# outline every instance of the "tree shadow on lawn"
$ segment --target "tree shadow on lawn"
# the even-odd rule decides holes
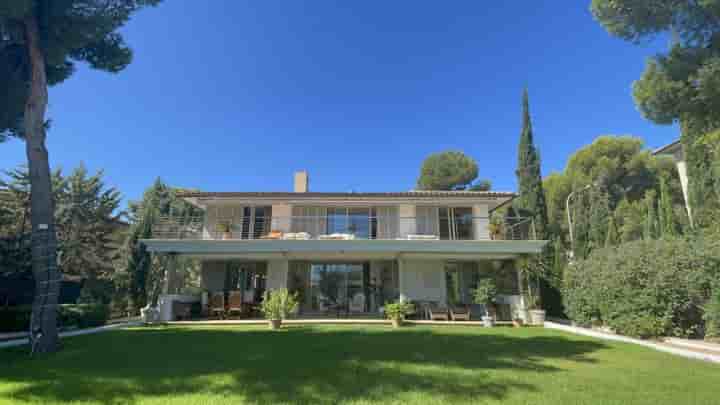
[[[534,391],[538,388],[517,374],[552,373],[561,370],[545,362],[554,359],[590,361],[585,355],[607,346],[599,342],[568,339],[558,335],[538,336],[538,332],[482,332],[460,329],[448,330],[417,327],[393,331],[380,327],[357,327],[321,328],[299,326],[274,332],[258,328],[142,328],[68,339],[63,351],[47,358],[29,359],[18,351],[0,353],[0,363],[11,363],[0,372],[0,396],[7,395],[17,400],[40,401],[91,401],[110,404],[132,402],[151,397],[174,399],[181,395],[198,394],[216,395],[249,402],[336,403],[344,401],[379,401],[396,399],[400,393],[413,393],[425,397],[455,402],[479,400],[484,398],[501,399],[514,390]],[[500,370],[510,370],[514,375],[510,378]]]

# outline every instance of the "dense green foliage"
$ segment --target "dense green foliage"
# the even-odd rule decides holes
[[[105,404],[128,403],[144,405],[164,403],[183,404],[338,404],[347,405],[392,404],[434,404],[541,405],[572,404],[625,405],[716,404],[720,369],[716,365],[691,360],[633,345],[601,341],[540,328],[481,328],[462,326],[417,326],[392,330],[389,326],[336,325],[288,326],[280,332],[267,330],[267,326],[217,326],[209,327],[145,327],[63,339],[65,350],[54,356],[31,359],[19,349],[0,349],[0,404],[61,403]]]
[[[391,303],[386,304],[384,307],[384,313],[387,318],[395,320],[403,320],[409,315],[415,312],[415,306],[411,302],[398,300],[398,301]]]
[[[264,293],[260,309],[267,320],[281,320],[286,318],[297,311],[299,306],[299,303],[296,295],[289,292],[289,290],[285,288],[279,288],[281,289],[267,290]]]
[[[617,243],[641,239],[649,234],[657,237],[659,227],[658,204],[665,221],[673,221],[662,228],[673,229],[675,234],[687,224],[681,185],[674,163],[670,157],[654,156],[644,149],[641,139],[630,137],[600,136],[592,143],[571,155],[563,172],[550,174],[543,182],[547,200],[550,233],[570,246],[566,202],[570,192],[574,192],[570,206],[573,223],[575,257],[584,257],[594,249],[605,246],[608,242]]]
[[[29,88],[30,74],[30,59],[26,48],[25,19],[37,19],[45,60],[48,85],[60,84],[74,73],[76,62],[85,63],[92,68],[115,73],[121,71],[131,62],[132,54],[118,31],[130,18],[133,13],[145,6],[158,4],[161,0],[62,0],[14,0],[1,2],[0,8],[0,137],[10,135],[22,136],[21,123]]]
[[[720,244],[714,240],[668,239],[629,242],[613,248],[598,249],[592,252],[587,259],[581,260],[567,268],[565,273],[563,293],[567,313],[574,321],[587,325],[600,322],[623,334],[644,337],[667,335],[678,335],[682,336],[700,334],[702,308],[710,297],[711,292],[720,282]]]
[[[473,301],[477,304],[481,304],[485,305],[490,304],[494,302],[497,296],[498,292],[496,285],[493,279],[489,278],[484,278],[479,280],[476,287],[473,291]]]
[[[172,217],[180,221],[190,217],[201,215],[202,211],[176,196],[180,190],[170,187],[158,179],[146,190],[141,201],[131,202],[129,206],[130,228],[122,250],[122,255],[118,268],[121,279],[121,287],[128,298],[124,305],[131,312],[136,313],[147,304],[153,290],[153,285],[157,286],[165,267],[164,257],[152,257],[143,243],[139,243],[141,239],[149,239],[153,237],[153,226],[160,217]],[[176,263],[178,271],[182,272],[190,265],[190,261],[180,258]]]
[[[432,154],[425,159],[421,167],[420,175],[417,181],[417,188],[421,190],[463,190],[488,191],[492,184],[487,180],[480,180],[474,184],[472,183],[478,178],[478,166],[475,160],[459,151],[447,151],[438,153]]]
[[[713,293],[704,308],[705,334],[706,338],[714,340],[720,340],[720,288],[718,288]]]
[[[64,274],[84,279],[83,299],[87,302],[97,302],[110,303],[113,291],[111,281],[114,274],[113,264],[117,257],[117,252],[113,247],[114,240],[120,238],[125,229],[121,217],[125,214],[119,210],[121,196],[117,189],[105,185],[102,171],[90,175],[82,164],[66,176],[58,169],[53,175],[53,190],[55,203],[55,220],[58,237],[59,267]],[[0,179],[0,191],[4,191],[3,209],[10,213],[7,226],[0,229],[0,236],[4,242],[0,243],[0,273],[31,272],[29,236],[30,230],[30,181],[26,167],[21,168],[5,172],[4,179]]]
[[[650,59],[642,76],[634,85],[634,95],[635,101],[643,115],[654,122],[662,124],[680,123],[682,130],[682,141],[688,164],[688,173],[690,184],[690,200],[696,222],[701,226],[708,226],[709,215],[720,208],[720,174],[712,170],[716,157],[703,141],[704,135],[720,129],[720,22],[720,0],[686,1],[649,0],[640,2],[633,0],[593,0],[591,8],[596,18],[610,33],[626,40],[636,42],[662,34],[673,35],[673,45],[667,53],[658,55]]]
[[[105,324],[110,316],[110,307],[105,304],[65,304],[58,306],[58,326],[62,328],[84,328],[100,326]],[[15,307],[0,307],[0,332],[12,332],[27,331],[29,326],[32,309],[30,306],[19,306]]]
[[[514,207],[523,216],[533,217],[534,227],[537,239],[547,239],[549,235],[547,231],[548,223],[548,218],[545,195],[543,189],[540,154],[534,143],[532,124],[529,108],[529,97],[526,89],[523,94],[522,113],[522,129],[518,149],[518,160],[516,172],[518,183],[518,196],[513,203]]]

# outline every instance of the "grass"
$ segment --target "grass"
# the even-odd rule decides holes
[[[91,403],[108,404],[131,403],[153,404],[160,403],[327,403],[516,404],[718,404],[720,366],[675,357],[634,345],[607,342],[536,328],[514,329],[509,328],[445,327],[417,326],[394,330],[386,326],[324,326],[291,326],[275,333],[259,326],[155,327],[129,329],[65,339],[61,353],[39,358],[29,359],[24,348],[0,350],[0,404],[19,403]]]

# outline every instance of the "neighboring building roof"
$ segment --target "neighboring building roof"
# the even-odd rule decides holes
[[[682,151],[682,145],[680,140],[677,140],[667,145],[661,147],[657,149],[652,152],[653,155],[668,154],[675,154]]]
[[[517,195],[513,192],[473,191],[417,191],[395,192],[200,192],[195,191],[191,192],[181,192],[177,195],[182,198],[289,198],[345,198],[349,199],[360,198],[435,198],[440,197],[463,198],[513,198]]]

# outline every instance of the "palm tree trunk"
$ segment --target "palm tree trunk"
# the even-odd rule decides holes
[[[25,37],[31,68],[31,77],[29,93],[24,112],[24,133],[31,185],[32,264],[35,281],[35,292],[30,329],[30,339],[32,352],[53,352],[59,349],[59,341],[57,329],[57,306],[61,280],[57,265],[56,240],[54,221],[54,208],[48,154],[45,144],[45,116],[48,99],[45,60],[41,50],[39,29],[35,16],[30,16],[24,20]]]

